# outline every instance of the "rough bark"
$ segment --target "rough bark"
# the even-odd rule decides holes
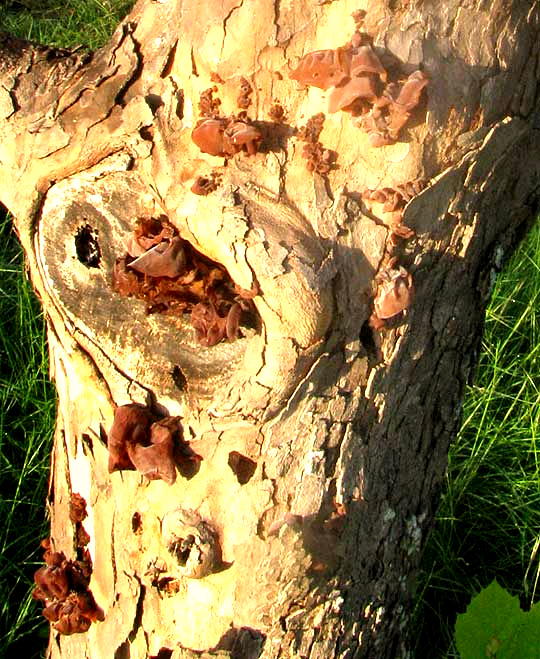
[[[74,552],[74,528],[68,517],[71,491],[86,498],[93,570],[90,587],[106,618],[84,633],[65,637],[51,630],[49,657],[147,657],[169,648],[173,657],[393,657],[405,654],[414,579],[445,471],[448,446],[459,426],[462,391],[473,371],[484,311],[495,273],[538,208],[540,180],[539,11],[534,1],[367,2],[365,28],[381,52],[393,54],[405,74],[420,66],[429,76],[427,99],[395,144],[375,149],[347,113],[328,114],[319,140],[337,154],[337,166],[325,175],[307,173],[296,129],[328,106],[323,90],[298,86],[288,74],[306,52],[342,46],[355,29],[351,14],[360,7],[351,1],[282,3],[264,0],[214,3],[142,0],[119,27],[109,45],[90,56],[52,50],[5,37],[0,40],[0,199],[13,213],[33,281],[46,309],[53,375],[60,395],[49,501],[53,545],[70,557]],[[145,304],[112,291],[112,268],[138,218],[165,216],[200,252],[224,265],[239,287],[259,290],[255,303],[262,325],[236,341],[201,348],[187,319],[145,314]],[[108,473],[106,441],[115,407],[133,401],[182,418],[183,435],[203,458],[197,473],[173,484],[146,480],[133,470]],[[383,259],[389,230],[361,202],[363,189],[394,186],[422,177],[428,186],[408,203],[402,220],[417,234],[399,249],[399,261],[414,277],[416,296],[407,312],[378,331],[370,328],[374,278]],[[234,113],[241,77],[249,79],[254,91],[248,113],[264,137],[258,155],[224,159],[201,153],[190,137],[199,117],[199,94],[213,84],[214,73],[224,115]],[[218,536],[223,562],[201,580],[182,577],[163,539],[163,520],[176,509],[195,512]],[[222,184],[209,196],[195,196],[190,189],[196,176],[219,170]],[[75,240],[85,226],[100,246],[99,263],[88,265]],[[228,462],[233,450],[257,463],[254,475],[242,485]],[[176,586],[168,593],[156,585],[156,565],[163,567]],[[276,122],[268,112],[276,101],[286,110],[283,122]]]

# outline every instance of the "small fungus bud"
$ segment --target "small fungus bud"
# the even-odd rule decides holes
[[[214,156],[224,156],[224,151],[223,136],[227,122],[223,119],[210,118],[200,121],[192,132],[191,136],[193,141],[203,153],[207,153]]]
[[[414,294],[414,290],[412,277],[402,266],[399,269],[391,268],[383,270],[378,277],[379,282],[374,303],[375,314],[378,319],[385,320],[393,317],[397,315],[407,308],[411,304]]]

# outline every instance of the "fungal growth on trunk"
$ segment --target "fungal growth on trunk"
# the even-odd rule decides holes
[[[76,555],[76,559],[67,559],[64,552],[54,551],[50,537],[42,541],[41,545],[44,551],[45,566],[40,568],[35,572],[34,579],[36,586],[32,593],[32,597],[43,602],[45,607],[42,611],[43,616],[52,623],[53,629],[64,635],[87,632],[93,622],[104,620],[104,612],[97,604],[89,587],[92,570],[92,560],[86,546],[91,541],[82,524],[87,515],[85,499],[79,494],[73,492],[69,505],[69,517],[75,527],[74,546]]]
[[[393,187],[386,187],[374,190],[365,189],[362,194],[362,198],[367,208],[379,218],[390,229],[389,244],[388,253],[393,256],[392,251],[401,239],[406,240],[412,238],[415,234],[413,230],[402,223],[405,206],[424,189],[425,181],[417,180],[397,185]]]
[[[302,148],[302,154],[306,161],[306,167],[309,172],[313,172],[324,176],[332,169],[336,156],[336,154],[323,146],[319,139],[324,124],[325,116],[322,112],[310,117],[305,126],[299,128],[297,133],[299,138],[304,144]]]
[[[12,210],[31,274],[46,311],[53,374],[60,393],[50,492],[51,536],[34,591],[52,622],[51,659],[74,657],[228,656],[249,658],[406,655],[401,636],[408,627],[409,575],[415,574],[445,470],[446,449],[457,428],[459,404],[481,330],[483,309],[492,275],[537,202],[539,131],[532,127],[536,82],[533,58],[515,56],[522,35],[526,54],[536,52],[538,20],[518,2],[474,3],[457,0],[462,10],[449,26],[447,3],[373,1],[369,16],[357,11],[350,24],[351,2],[209,2],[140,0],[106,46],[89,55],[54,51],[0,38],[0,173],[2,202]],[[253,652],[241,644],[255,638]]]
[[[396,263],[392,261],[388,266],[381,269],[376,278],[377,286],[374,304],[374,313],[370,321],[373,328],[378,329],[384,326],[385,321],[396,316],[408,308],[413,299],[414,293],[413,281],[411,275],[407,272],[403,266],[395,267]]]
[[[135,230],[126,245],[127,253],[116,260],[113,276],[114,289],[122,295],[136,297],[146,302],[146,312],[173,315],[189,314],[195,331],[196,341],[205,346],[213,346],[225,339],[232,341],[239,337],[241,324],[257,327],[257,315],[253,301],[257,291],[246,291],[235,285],[224,267],[205,257],[179,236],[175,228],[164,219],[142,218],[137,223]]]
[[[176,481],[176,466],[181,471],[192,472],[192,468],[202,459],[195,453],[183,439],[179,417],[168,417],[160,418],[147,408],[136,404],[127,404],[116,408],[113,424],[108,434],[108,446],[109,458],[108,469],[110,473],[119,470],[136,470],[149,480],[160,479],[171,485]]]
[[[428,77],[420,70],[413,71],[404,81],[398,67],[394,65],[386,69],[371,42],[370,36],[361,31],[356,31],[350,42],[339,48],[311,52],[304,55],[294,70],[290,73],[290,77],[303,85],[316,86],[323,90],[331,90],[328,97],[328,112],[333,113],[340,111],[349,112],[354,118],[355,125],[359,126],[367,133],[372,146],[378,147],[395,143],[399,139],[400,133],[407,123],[416,107],[420,104],[422,92],[428,83]]]

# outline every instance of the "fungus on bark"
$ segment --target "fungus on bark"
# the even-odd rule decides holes
[[[68,560],[63,552],[52,551],[50,539],[45,539],[41,544],[44,549],[44,558],[46,565],[38,569],[34,575],[34,581],[36,585],[32,593],[32,597],[44,603],[43,616],[52,623],[55,630],[62,634],[69,635],[75,633],[82,633],[88,630],[92,622],[104,620],[104,614],[102,610],[97,604],[89,587],[90,578],[92,567],[90,556],[86,550],[77,549],[78,560]],[[81,502],[76,497],[75,504],[78,518],[82,509],[77,505]]]
[[[306,124],[298,130],[298,136],[304,143],[302,151],[302,155],[306,160],[306,168],[311,172],[315,172],[321,175],[326,175],[332,169],[335,159],[335,153],[323,146],[319,139],[326,116],[322,113],[318,113],[310,118]]]
[[[179,276],[185,269],[185,253],[183,247],[183,241],[178,236],[174,236],[170,241],[165,240],[152,247],[141,255],[130,262],[129,267],[145,275],[153,277],[162,277],[173,278]]]
[[[262,133],[246,118],[217,118],[203,119],[198,122],[191,135],[193,141],[202,152],[214,156],[229,158],[243,151],[249,156],[256,154],[262,139]]]
[[[294,70],[290,73],[290,77],[303,85],[312,85],[326,91],[332,87],[336,87],[345,82],[349,79],[349,74],[347,70],[347,63],[344,57],[345,53],[344,49],[330,50],[332,49],[326,49],[311,52],[304,55]]]
[[[371,318],[371,325],[377,330],[384,325],[384,321],[396,316],[406,309],[411,303],[414,295],[414,289],[412,277],[404,267],[394,268],[393,264],[382,269],[378,274],[376,278],[378,282],[376,294],[374,302],[374,313]]]
[[[303,56],[295,69],[290,73],[290,77],[302,84],[315,86],[325,90],[331,89],[328,100],[328,112],[347,111],[360,118],[354,122],[367,132],[371,144],[376,147],[394,143],[398,140],[400,131],[407,123],[413,110],[419,105],[422,91],[429,81],[421,70],[414,71],[403,83],[396,81],[388,82],[388,73],[365,33],[357,31],[349,43],[337,48],[310,52]]]
[[[159,419],[149,408],[136,404],[129,404],[116,407],[113,424],[108,435],[109,462],[108,467],[109,473],[119,470],[137,470],[149,480],[160,479],[171,485],[176,481],[176,467],[190,471],[194,463],[198,463],[202,458],[192,450],[182,436],[180,421],[179,417],[166,417]]]
[[[285,111],[283,107],[280,103],[276,102],[271,105],[268,111],[268,115],[272,121],[277,122],[275,123],[280,123],[284,120],[285,116]]]
[[[221,101],[212,95],[217,91],[217,87],[210,88],[201,93],[199,103],[200,119],[191,133],[192,140],[203,153],[224,158],[230,158],[243,151],[249,156],[256,154],[262,139],[262,135],[247,116],[245,109],[250,106],[252,89],[251,84],[243,76],[241,80],[240,93],[237,99],[237,104],[242,110],[238,116],[221,117],[219,111]]]
[[[237,98],[237,104],[238,108],[245,110],[251,105],[251,96],[253,89],[249,81],[243,76],[240,81],[240,90],[239,94]]]
[[[87,517],[86,502],[84,498],[79,493],[72,493],[69,505],[69,514],[70,520],[75,526],[75,544],[77,549],[81,549],[90,543],[90,537],[82,525],[83,520]]]
[[[419,180],[411,181],[391,187],[385,187],[374,190],[372,189],[365,189],[362,194],[362,198],[367,207],[371,212],[375,212],[390,229],[389,241],[391,248],[389,252],[392,256],[392,248],[398,243],[399,239],[408,239],[414,236],[414,232],[411,228],[404,225],[402,221],[405,207],[411,199],[421,192],[425,185],[423,181]]]
[[[200,117],[218,117],[221,103],[220,99],[214,96],[218,89],[215,85],[205,90],[200,94],[198,106]]]
[[[74,524],[82,522],[87,516],[86,503],[85,499],[81,495],[77,493],[72,493],[70,500],[69,507],[69,513],[70,519]]]
[[[126,243],[127,253],[116,261],[113,272],[113,288],[122,295],[136,297],[145,301],[147,313],[163,313],[173,315],[190,314],[196,340],[203,346],[212,346],[225,339],[232,341],[240,336],[239,324],[257,325],[256,314],[252,293],[239,289],[232,280],[224,267],[203,256],[177,234],[176,229],[164,219],[143,218],[137,222],[135,230]]]

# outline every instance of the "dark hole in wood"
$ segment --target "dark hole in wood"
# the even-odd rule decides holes
[[[117,648],[114,655],[114,659],[129,659],[130,655],[130,647],[129,641],[125,641]]]
[[[75,245],[77,257],[79,261],[89,268],[95,268],[99,267],[101,256],[101,252],[97,238],[97,230],[92,229],[91,225],[87,224],[79,228],[75,236]]]
[[[236,451],[229,452],[228,465],[236,476],[238,481],[241,485],[246,484],[251,479],[255,472],[257,466],[256,462]]]
[[[157,655],[153,655],[149,658],[151,659],[170,659],[174,651],[168,648],[167,648],[161,647],[158,652]]]
[[[175,557],[180,566],[185,566],[189,558],[190,553],[194,543],[195,543],[195,536],[190,534],[185,538],[180,538],[174,541],[169,547],[169,552]]]
[[[179,592],[180,588],[180,584],[179,580],[172,577],[162,577],[157,580],[156,584],[155,584],[159,591],[166,593],[164,594],[173,595]]]
[[[142,532],[142,520],[141,516],[139,512],[135,512],[132,517],[132,529],[133,533],[137,534]]]
[[[144,98],[151,110],[153,115],[155,115],[158,109],[164,106],[164,103],[160,95],[155,94],[149,94]]]
[[[82,436],[83,445],[87,447],[90,453],[93,455],[93,441],[91,437],[87,433],[83,433]]]
[[[374,335],[374,331],[371,327],[368,320],[362,326],[360,333],[360,340],[365,349],[369,359],[375,361],[375,362],[379,360],[376,340]]]
[[[142,127],[139,132],[142,138],[147,141],[153,141],[154,132],[152,128],[150,127]]]
[[[171,373],[172,378],[177,388],[181,391],[187,391],[187,380],[184,374],[178,365],[175,365]]]

